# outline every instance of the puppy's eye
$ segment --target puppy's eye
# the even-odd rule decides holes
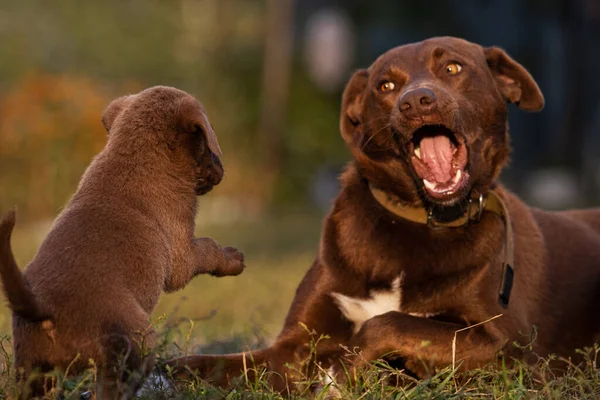
[[[384,82],[380,85],[380,91],[384,92],[388,92],[389,91],[394,90],[395,86],[396,85],[392,82],[388,81]]]
[[[448,63],[445,68],[445,72],[450,75],[455,75],[459,73],[462,69],[462,68],[461,64],[457,63]]]

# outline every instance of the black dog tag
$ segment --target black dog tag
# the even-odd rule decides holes
[[[502,277],[501,284],[499,292],[499,301],[500,305],[504,308],[508,307],[510,297],[513,284],[514,272],[512,266],[507,263],[503,263]]]

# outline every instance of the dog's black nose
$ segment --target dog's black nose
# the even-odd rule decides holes
[[[437,103],[437,99],[435,93],[430,89],[422,87],[408,91],[401,96],[399,104],[399,109],[404,116],[411,119],[430,114],[436,109]]]

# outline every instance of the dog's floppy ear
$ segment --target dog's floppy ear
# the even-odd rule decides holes
[[[353,146],[361,140],[362,123],[361,119],[362,115],[363,100],[364,92],[367,86],[369,74],[366,69],[362,69],[355,72],[351,78],[344,91],[342,102],[340,121],[340,128],[341,134],[346,143]]]
[[[118,98],[112,101],[105,109],[102,115],[101,120],[103,125],[107,132],[109,133],[114,121],[117,117],[125,107],[133,95],[126,95]]]
[[[497,47],[489,47],[484,49],[485,57],[489,68],[496,81],[497,86],[501,93],[508,102],[517,104],[519,108],[528,111],[540,111],[544,106],[544,98],[537,84],[533,78],[525,68],[514,60],[504,51]]]
[[[210,150],[217,156],[221,156],[222,154],[215,132],[207,117],[204,109],[200,103],[194,98],[191,96],[185,96],[181,101],[178,114],[178,122],[179,126],[183,131],[191,133],[198,132],[203,134]]]

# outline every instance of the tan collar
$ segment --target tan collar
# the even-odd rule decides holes
[[[413,222],[427,225],[430,229],[466,227],[473,223],[479,222],[484,211],[496,214],[502,219],[505,229],[505,246],[501,285],[499,292],[499,302],[504,307],[508,306],[514,274],[514,237],[509,213],[502,199],[493,189],[485,195],[481,195],[475,199],[469,199],[467,210],[463,215],[454,220],[446,222],[437,221],[431,211],[421,207],[417,208],[403,205],[393,198],[387,193],[369,184],[370,191],[379,204],[391,213],[403,219]]]

